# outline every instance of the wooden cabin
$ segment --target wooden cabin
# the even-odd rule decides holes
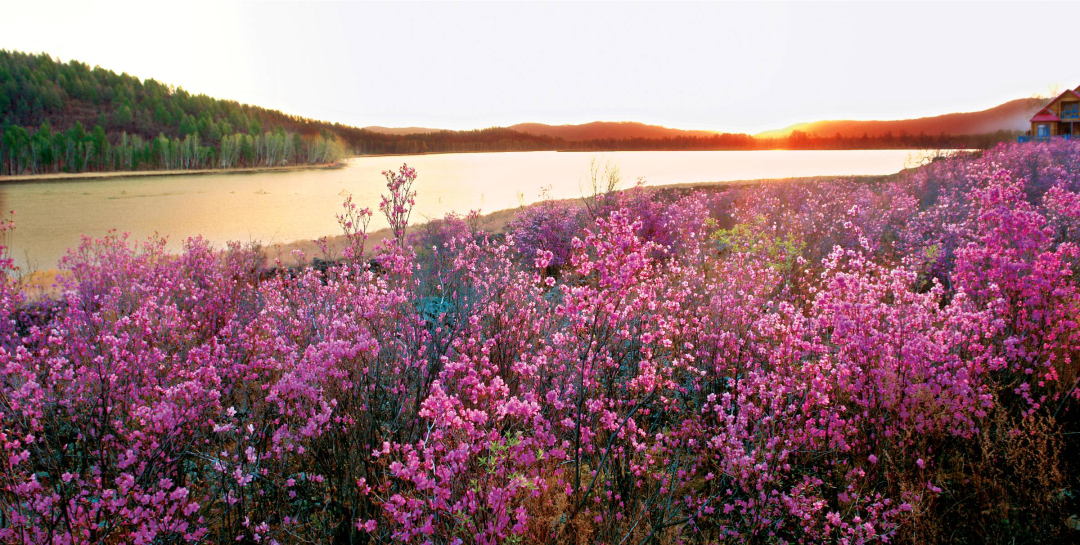
[[[1020,141],[1028,141],[1033,140],[1044,141],[1054,137],[1063,137],[1069,140],[1075,134],[1080,135],[1080,96],[1080,87],[1074,90],[1067,90],[1049,103],[1030,119],[1031,127],[1028,135],[1020,137]]]

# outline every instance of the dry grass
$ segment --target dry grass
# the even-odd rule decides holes
[[[997,406],[974,442],[958,441],[948,448],[949,455],[938,460],[929,479],[945,491],[904,527],[901,541],[919,543],[1061,543],[1079,537],[1067,527],[1068,490],[1075,485],[1076,476],[1067,474],[1069,464],[1063,460],[1065,445],[1059,426],[1049,417],[1022,419],[1011,414],[1005,407]],[[902,488],[926,490],[925,482],[902,483]],[[1026,540],[1016,541],[1018,535],[1024,536]]]

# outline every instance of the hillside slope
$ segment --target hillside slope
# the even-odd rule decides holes
[[[935,135],[943,133],[952,135],[993,133],[999,131],[1028,130],[1028,120],[1045,104],[1046,100],[1039,97],[1013,100],[992,108],[975,112],[955,113],[922,118],[899,120],[828,120],[791,125],[782,129],[759,133],[754,137],[763,138],[785,137],[796,131],[830,137],[838,133],[844,137],[860,137],[865,134],[872,137],[885,135],[890,132],[897,135],[905,132],[912,135],[920,134]]]

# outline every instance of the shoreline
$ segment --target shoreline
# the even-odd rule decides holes
[[[494,154],[517,153],[591,153],[595,154],[620,153],[686,152],[691,153],[716,152],[772,152],[781,151],[804,152],[839,151],[894,151],[929,152],[982,151],[981,149],[945,148],[883,148],[808,149],[768,148],[738,149],[632,149],[590,150],[568,149],[534,150],[492,150],[470,151],[432,151],[409,153],[387,153],[352,155],[345,159],[355,159],[373,157],[404,157],[434,155],[465,154]]]
[[[294,165],[271,167],[252,167],[221,169],[163,170],[117,171],[86,172],[78,173],[56,173],[5,175],[0,175],[0,184],[28,182],[42,182],[123,178],[151,177],[160,176],[183,176],[225,174],[250,174],[297,171],[301,170],[328,169],[338,169],[347,166],[342,162],[325,165]]]
[[[391,157],[407,157],[431,155],[527,153],[591,153],[596,154],[615,153],[666,152],[755,152],[788,151],[810,152],[821,151],[902,151],[918,152],[949,151],[974,151],[972,150],[947,150],[912,148],[875,148],[868,149],[815,150],[811,149],[750,149],[728,150],[578,150],[568,149],[546,150],[510,150],[433,152],[374,154],[352,155],[339,162],[327,165],[295,165],[272,167],[253,167],[221,169],[168,170],[115,171],[6,175],[0,175],[0,184],[31,182],[41,182],[165,176],[189,176],[223,174],[252,174],[321,169],[334,169],[345,168],[348,161],[353,159]],[[732,183],[730,182],[693,182],[680,185],[692,185],[712,183]]]
[[[646,185],[647,188],[662,191],[688,192],[695,190],[715,191],[723,189],[742,189],[757,186],[805,182],[843,178],[865,183],[876,183],[901,175],[897,173],[888,175],[830,176],[817,176],[751,179],[727,181],[692,182],[662,185]],[[301,251],[306,259],[319,258],[336,259],[343,247],[345,236],[338,234],[326,234],[326,241],[329,254],[324,256],[314,240],[305,239],[267,244],[262,246],[265,258],[264,266],[279,266],[290,267],[298,265],[292,252]],[[54,282],[61,273],[59,268],[53,268],[24,271],[22,288],[31,300],[51,299],[59,295]],[[480,216],[480,226],[493,235],[500,235],[523,208],[519,207],[494,211]],[[370,249],[382,240],[392,236],[389,227],[369,232],[366,247]],[[442,218],[433,218],[410,226],[407,230],[412,233],[429,222]],[[555,199],[561,201],[574,201],[578,198],[566,199]]]

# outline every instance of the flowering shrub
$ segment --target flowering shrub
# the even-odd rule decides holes
[[[386,179],[389,195],[384,195],[379,206],[380,210],[386,217],[395,238],[399,241],[404,241],[412,207],[415,203],[415,192],[412,187],[417,175],[415,169],[404,165],[396,172],[387,170],[382,173]]]
[[[31,307],[9,280],[0,287],[0,543],[157,542],[665,543],[714,542],[840,543],[1068,540],[1067,516],[1076,513],[1080,335],[1080,286],[1076,280],[1080,146],[1056,141],[946,159],[886,181],[821,180],[682,193],[638,188],[597,198],[588,211],[552,200],[522,211],[503,238],[482,232],[474,215],[434,221],[406,236],[415,171],[387,172],[389,194],[381,207],[396,234],[362,260],[369,212],[347,201],[340,220],[350,242],[345,260],[324,267],[267,273],[257,248],[232,245],[220,252],[193,238],[180,255],[167,255],[160,239],[133,245],[123,235],[85,241],[63,261],[62,298],[48,306]]]
[[[548,265],[553,272],[569,264],[571,252],[571,239],[582,231],[586,223],[581,210],[571,201],[545,200],[521,210],[509,225],[509,230],[513,235],[514,242],[523,255],[532,256],[540,252],[550,252],[551,256]]]

